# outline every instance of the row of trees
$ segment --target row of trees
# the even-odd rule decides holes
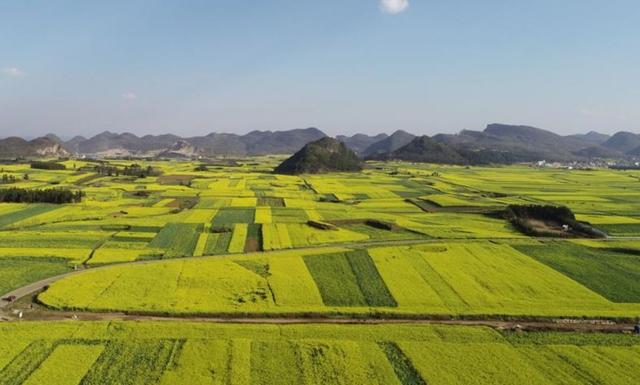
[[[0,202],[7,203],[50,203],[55,204],[76,203],[80,202],[85,195],[85,193],[81,191],[73,191],[69,189],[58,188],[52,189],[46,189],[42,190],[38,189],[9,188],[7,189],[0,189]]]
[[[30,165],[32,169],[54,170],[65,170],[66,166],[62,164],[53,162],[41,161],[33,161]]]
[[[1,179],[0,184],[11,184],[16,182],[16,178],[14,175],[4,174],[3,174]]]
[[[150,166],[144,168],[137,164],[132,164],[121,169],[116,166],[105,164],[100,164],[95,167],[95,171],[101,175],[114,176],[118,176],[122,175],[127,176],[134,176],[140,178],[144,178],[148,176],[156,176],[160,174],[159,171]]]

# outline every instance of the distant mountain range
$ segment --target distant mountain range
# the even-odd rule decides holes
[[[363,154],[368,148],[374,144],[386,139],[390,136],[384,133],[373,136],[362,134],[358,134],[351,136],[337,135],[336,139],[344,143],[357,154]]]
[[[28,141],[18,137],[11,137],[1,140],[0,141],[0,158],[33,157],[41,157],[62,156],[69,155],[61,143],[47,136]]]
[[[541,160],[554,161],[586,160],[594,158],[609,159],[629,159],[640,157],[640,135],[628,132],[619,132],[611,136],[594,132],[578,135],[563,136],[536,127],[499,124],[489,124],[484,131],[463,130],[457,134],[440,134],[430,137],[417,137],[404,131],[397,131],[392,134],[340,136],[335,137],[361,157],[368,159],[389,159],[468,164],[525,162]],[[138,136],[130,133],[119,134],[106,132],[87,138],[79,136],[65,141],[52,134],[29,141],[15,137],[0,139],[0,158],[83,155],[99,157],[180,157],[189,158],[199,156],[207,157],[222,156],[231,157],[276,154],[293,154],[309,143],[328,136],[317,128],[307,128],[284,131],[254,131],[244,135],[213,133],[203,136],[185,138],[171,134]]]
[[[362,154],[363,156],[368,157],[374,156],[382,154],[387,154],[393,152],[402,147],[410,143],[415,137],[415,136],[404,131],[398,130],[388,137],[381,140],[372,144],[363,151]]]
[[[624,132],[617,133],[611,137],[593,132],[583,135],[562,136],[546,130],[528,126],[519,126],[500,124],[491,124],[483,131],[475,131],[465,130],[455,135],[445,134],[417,138],[405,146],[386,153],[368,155],[368,159],[392,159],[438,163],[469,164],[510,163],[542,160],[553,161],[576,161],[594,159],[614,159],[631,158],[640,152],[640,135]]]
[[[15,137],[0,140],[0,158],[24,157],[46,155],[52,156],[85,155],[101,157],[148,156],[179,157],[210,156],[240,156],[276,154],[292,154],[308,143],[328,136],[316,128],[308,128],[285,131],[254,131],[244,135],[213,133],[204,136],[183,138],[175,135],[148,135],[140,137],[130,133],[118,134],[106,131],[90,138],[78,136],[64,142],[52,134],[29,142]]]

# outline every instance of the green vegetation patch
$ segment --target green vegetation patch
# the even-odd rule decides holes
[[[20,221],[57,209],[58,207],[51,205],[32,205],[24,209],[16,212],[7,213],[9,214],[0,215],[0,228],[8,226],[16,222]]]
[[[124,236],[114,236],[111,239],[112,241],[123,242],[143,243],[147,243],[151,239],[144,237]]]
[[[356,278],[361,291],[369,306],[382,307],[397,307],[397,303],[393,297],[379,273],[372,259],[366,250],[357,250],[359,251],[350,252],[346,254],[347,259]]]
[[[271,275],[270,270],[270,266],[266,261],[254,260],[239,260],[234,262],[259,276],[263,278],[267,278]]]
[[[0,189],[0,202],[7,203],[37,203],[58,204],[79,203],[86,194],[82,191],[75,191],[65,188],[28,189],[13,187],[12,188]]]
[[[344,253],[335,253],[337,254],[316,255],[304,256],[304,261],[314,280],[320,292],[324,304],[328,306],[367,306],[367,303],[360,289],[356,278]]]
[[[629,236],[640,235],[640,224],[632,223],[626,224],[598,224],[596,227],[604,231],[608,234],[614,236]]]
[[[62,164],[51,161],[32,161],[30,165],[31,169],[52,170],[65,170],[66,166]]]
[[[25,232],[9,232],[5,231],[0,233],[0,246],[3,248],[34,248],[57,249],[80,249],[87,248],[91,249],[99,245],[108,237],[108,233],[96,233],[68,232],[61,232],[46,234],[39,232],[23,231]]]
[[[232,232],[224,232],[222,233],[210,233],[208,236],[204,252],[205,255],[210,255],[223,254],[227,253],[228,249],[232,236]]]
[[[89,174],[75,181],[74,185],[85,185],[95,180],[103,177],[105,175],[103,175],[96,173],[92,173],[94,174]]]
[[[303,256],[304,260],[319,290],[325,305],[330,306],[378,306],[393,307],[398,306],[380,275],[371,258],[365,250],[361,250],[353,252]]]
[[[297,385],[305,383],[299,366],[295,344],[289,341],[253,341],[251,345],[251,384],[257,385],[261,384],[268,385],[276,384],[281,385]]]
[[[420,375],[410,360],[394,342],[382,342],[378,344],[391,364],[397,377],[403,385],[427,385],[427,384]]]
[[[134,385],[157,384],[165,369],[174,364],[184,344],[184,340],[152,339],[139,339],[134,341],[127,340],[119,341],[110,341],[105,350],[83,379],[80,385],[127,384]]]
[[[237,208],[225,207],[220,209],[216,215],[213,220],[213,226],[222,226],[222,227],[239,223],[243,223],[250,224],[254,222],[255,212],[255,208]]]
[[[158,178],[158,183],[162,185],[173,185],[186,186],[190,186],[193,180],[197,177],[193,175],[163,175]]]
[[[562,273],[612,301],[622,303],[640,302],[640,256],[636,254],[631,254],[599,248],[591,248],[571,243],[551,243],[543,245],[514,245],[513,247]]]
[[[132,226],[127,228],[128,231],[135,232],[143,232],[156,233],[162,230],[162,226]]]
[[[203,229],[203,224],[174,223],[169,223],[157,234],[149,244],[149,248],[157,248],[167,250],[165,257],[183,257],[192,255],[198,241],[199,235]]]
[[[281,207],[285,207],[284,199],[283,198],[273,197],[259,197],[258,200],[258,206]]]
[[[499,332],[511,345],[564,345],[587,346],[617,346],[622,347],[640,345],[639,338],[629,338],[629,335],[620,333],[594,333],[572,332],[551,333],[545,332],[531,332],[523,333],[506,330]]]
[[[272,219],[274,223],[300,223],[307,222],[309,219],[305,210],[300,208],[284,208],[274,207],[271,211]]]
[[[31,343],[19,354],[10,361],[0,372],[0,385],[21,385],[46,359],[54,348],[52,341],[38,340]]]
[[[36,282],[49,277],[59,275],[69,271],[68,261],[62,258],[28,257],[18,257],[14,258],[0,258],[0,295],[33,282]]]
[[[245,252],[251,252],[262,251],[263,249],[262,225],[258,224],[248,224],[247,235],[245,243]]]
[[[364,223],[357,223],[355,224],[348,224],[340,227],[342,227],[349,230],[368,235],[373,240],[389,240],[406,239],[427,238],[431,238],[426,235],[409,231],[403,228],[400,228],[392,230],[385,230],[368,225]]]

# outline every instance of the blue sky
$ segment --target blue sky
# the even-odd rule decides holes
[[[628,130],[640,132],[640,2],[633,0],[388,0],[386,11],[379,0],[216,0],[118,1],[0,0],[0,136],[57,133],[64,135],[91,134],[106,130],[117,132],[199,134],[211,132],[247,132],[254,129],[285,129],[315,126],[330,134],[363,132],[371,134],[399,129],[426,134],[483,128],[487,123],[499,122],[534,125],[563,133]]]

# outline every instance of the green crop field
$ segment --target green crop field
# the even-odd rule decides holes
[[[361,250],[345,253],[322,255],[312,255],[304,257],[305,262],[323,298],[324,304],[330,306],[382,306],[393,307],[398,306],[379,274],[375,265],[366,251]]]
[[[4,172],[31,177],[14,183],[18,188],[68,188],[86,193],[82,202],[62,205],[0,203],[0,294],[5,295],[32,283],[78,270],[26,294],[18,290],[18,302],[0,308],[0,385],[7,384],[394,384],[631,384],[639,377],[640,338],[619,332],[640,317],[640,187],[637,171],[547,169],[517,165],[506,167],[463,167],[370,162],[362,173],[286,176],[269,173],[282,157],[254,157],[203,169],[198,161],[139,161],[161,175],[144,177],[97,175],[93,161],[76,161],[80,170],[31,170],[28,163],[6,164]],[[602,239],[528,237],[499,213],[510,204],[561,205],[609,236]],[[497,331],[497,326],[540,323],[549,331],[574,322],[590,332]],[[442,326],[437,322],[457,323],[469,320],[486,322],[490,327]],[[618,333],[597,333],[599,325],[611,325]],[[106,163],[123,167],[132,162],[112,159]],[[333,325],[343,321],[381,325]],[[220,318],[248,323],[220,324]],[[288,322],[313,322],[293,326]]]
[[[0,325],[0,333],[6,337],[0,340],[0,384],[158,384],[162,385],[225,384],[336,384],[353,385],[496,384],[632,384],[640,374],[637,363],[640,341],[619,336],[591,334],[587,336],[552,333],[535,333],[531,335],[502,334],[487,328],[476,327],[412,325],[374,326],[305,325],[289,326],[265,325],[218,325],[186,322],[104,322],[8,324]]]
[[[36,281],[70,271],[67,261],[62,258],[49,258],[43,257],[39,258],[27,257],[18,257],[14,258],[0,257],[0,292],[5,293]]]
[[[612,301],[629,303],[640,302],[640,253],[634,250],[601,248],[593,248],[567,243],[561,244],[549,244],[533,246],[517,246],[518,249],[561,272]]]

